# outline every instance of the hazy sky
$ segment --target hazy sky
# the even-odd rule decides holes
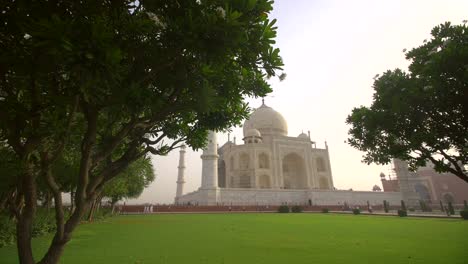
[[[273,92],[266,99],[266,104],[281,113],[288,122],[289,136],[296,136],[310,130],[312,140],[317,141],[317,147],[322,148],[326,139],[329,147],[334,184],[339,189],[370,190],[374,184],[380,185],[379,172],[389,173],[390,166],[368,165],[361,163],[362,154],[345,143],[349,127],[344,122],[353,107],[371,104],[373,76],[389,69],[401,68],[406,70],[408,63],[404,58],[403,49],[410,49],[423,43],[423,40],[429,38],[431,29],[435,26],[446,21],[460,25],[464,19],[468,19],[468,1],[396,1],[326,1],[276,0],[271,17],[276,18],[278,27],[277,46],[284,61],[287,78],[282,82],[272,81]],[[139,199],[126,202],[131,203],[172,203],[175,195],[179,153],[177,149],[165,157],[153,157],[156,174],[156,180],[147,188]],[[201,153],[189,149],[186,154],[186,164],[184,194],[198,189],[201,182]],[[242,129],[234,128],[231,137],[236,136],[238,144],[242,142]],[[258,99],[249,99],[251,108],[257,108],[262,102]],[[218,143],[222,146],[227,140],[227,135],[218,134]]]

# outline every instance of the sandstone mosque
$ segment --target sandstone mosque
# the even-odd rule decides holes
[[[328,146],[325,141],[325,148],[318,148],[315,142],[311,140],[310,134],[302,133],[296,137],[289,136],[287,123],[283,116],[263,102],[261,106],[254,111],[244,123],[243,128],[243,144],[237,144],[229,140],[219,148],[215,132],[209,132],[208,143],[201,156],[202,162],[202,177],[200,189],[183,195],[185,160],[184,161],[185,146],[180,151],[177,186],[175,204],[220,205],[279,205],[283,204],[336,205],[349,205],[382,204],[384,199],[394,205],[400,204],[401,200],[405,200],[409,205],[416,205],[418,201],[418,195],[412,187],[410,174],[404,162],[396,160],[394,164],[400,187],[397,191],[384,192],[366,191],[336,190],[334,187]]]

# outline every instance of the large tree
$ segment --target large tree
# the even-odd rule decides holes
[[[144,157],[148,154],[164,155],[184,142],[195,149],[203,147],[208,130],[222,130],[237,124],[247,116],[249,110],[243,99],[248,96],[264,96],[272,90],[264,79],[275,75],[282,65],[278,50],[272,47],[277,30],[268,16],[273,4],[268,0],[222,0],[100,1],[34,1],[18,0],[2,4],[0,31],[0,140],[16,157],[22,169],[14,176],[16,198],[11,208],[17,218],[17,244],[20,263],[35,263],[31,246],[31,226],[36,210],[39,178],[46,182],[54,198],[57,230],[47,252],[38,263],[57,263],[76,226],[108,182],[120,174],[134,161]],[[62,186],[66,181],[77,185],[74,197],[75,211],[66,219],[62,207]],[[56,172],[56,164],[69,154],[78,156],[78,167],[69,180],[63,181],[66,176]]]
[[[368,163],[387,164],[393,157],[407,161],[412,169],[416,169],[421,166],[425,166],[427,162],[432,162],[436,171],[441,172],[449,172],[468,182],[466,167],[468,163],[468,65],[468,30],[466,24],[456,25],[446,23],[435,27],[431,33],[431,38],[418,47],[413,49],[406,53],[406,57],[410,62],[408,72],[399,69],[386,71],[381,77],[377,75],[373,86],[375,91],[371,107],[361,106],[352,110],[346,121],[350,126],[348,143],[354,147],[365,152],[364,161]]]

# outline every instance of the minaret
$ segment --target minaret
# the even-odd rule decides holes
[[[179,159],[178,174],[177,183],[177,187],[175,201],[177,204],[179,197],[181,197],[183,194],[183,186],[185,182],[184,180],[185,162],[185,152],[186,147],[185,144],[181,146],[181,147]]]
[[[202,162],[202,176],[201,189],[216,189],[218,186],[217,179],[218,181],[218,165],[217,167],[218,162],[217,145],[216,133],[213,131],[209,131],[207,145],[203,152],[201,156]]]

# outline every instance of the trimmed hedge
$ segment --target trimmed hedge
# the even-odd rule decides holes
[[[354,212],[352,213],[356,215],[360,214],[360,209],[356,208],[352,210]]]
[[[290,211],[289,207],[286,205],[281,205],[280,207],[279,205],[278,212],[279,213],[289,213]]]
[[[398,210],[398,215],[401,217],[406,217],[407,215],[407,211],[405,210],[400,210],[402,209]]]
[[[389,201],[388,203],[385,199],[383,202],[383,204],[385,213],[388,213],[389,211]]]
[[[327,208],[322,208],[322,213],[329,213],[329,209]]]
[[[461,217],[465,220],[468,220],[468,210],[464,210],[460,211],[460,213]]]
[[[454,207],[453,206],[451,202],[448,202],[448,208],[450,215],[454,215],[455,213]]]
[[[295,205],[297,206],[293,206],[291,209],[291,212],[294,213],[302,213],[303,209],[301,206]]]

